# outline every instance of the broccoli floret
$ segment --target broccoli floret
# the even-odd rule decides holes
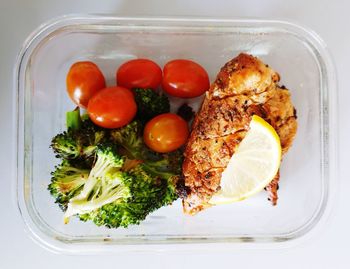
[[[80,128],[76,129],[68,128],[68,130],[55,136],[51,142],[51,147],[56,155],[56,157],[69,160],[77,166],[80,167],[91,167],[93,160],[95,151],[97,145],[107,139],[107,131],[94,125],[89,119],[82,121]]]
[[[116,149],[112,146],[100,145],[96,151],[97,157],[96,163],[92,169],[84,186],[80,193],[69,201],[68,207],[65,213],[65,220],[68,221],[69,217],[75,215],[79,215],[80,219],[84,221],[91,220],[98,226],[103,225],[110,228],[125,227],[132,224],[138,224],[145,219],[148,214],[161,207],[170,204],[177,198],[175,185],[177,177],[168,173],[165,177],[163,172],[159,172],[155,169],[151,170],[146,163],[136,163],[136,166],[124,170],[125,159],[118,154]]]
[[[140,121],[144,123],[156,116],[164,113],[168,113],[170,110],[170,105],[168,97],[166,95],[157,93],[151,89],[134,89],[135,95],[135,99],[137,106],[137,117]]]
[[[141,125],[138,121],[134,121],[121,128],[111,130],[110,136],[112,141],[120,146],[125,150],[124,152],[129,158],[134,159],[142,159],[144,144],[142,138]]]
[[[177,150],[173,152],[165,154],[157,153],[149,149],[145,144],[142,137],[142,127],[141,123],[137,121],[134,121],[129,124],[121,128],[112,130],[110,134],[111,140],[115,143],[121,148],[120,153],[127,155],[129,159],[135,159],[142,160],[143,163],[147,164],[147,166],[150,171],[156,169],[159,173],[163,172],[165,176],[166,172],[173,174],[180,174],[183,157],[182,150]]]
[[[178,198],[176,187],[177,183],[179,179],[179,175],[169,172],[171,171],[163,172],[159,172],[158,170],[154,170],[150,171],[146,164],[141,164],[130,172],[137,178],[140,180],[143,178],[145,173],[154,180],[155,179],[159,187],[157,191],[153,190],[154,201],[152,201],[152,212],[154,210],[170,204]]]
[[[180,175],[182,170],[183,155],[181,150],[177,150],[172,152],[164,154],[158,154],[158,160],[153,160],[147,159],[144,161],[144,165],[145,165],[147,170],[158,175],[163,175],[161,176],[168,179],[176,175]]]
[[[115,129],[110,132],[110,137],[111,141],[119,145],[121,154],[125,154],[129,159],[149,160],[159,160],[160,158],[159,154],[156,153],[147,148],[147,147],[144,143],[142,136],[142,124],[138,121],[134,121],[121,128]]]
[[[123,186],[122,182],[125,175],[121,170],[124,162],[124,158],[120,157],[116,152],[115,148],[111,145],[104,144],[98,146],[96,152],[96,162],[91,170],[82,190],[78,195],[70,199],[65,215],[66,221],[71,216],[78,214],[83,214],[98,209],[104,205],[117,200],[122,200],[129,196],[128,189]]]
[[[146,218],[148,214],[161,207],[170,204],[178,198],[176,191],[176,185],[181,172],[182,154],[180,150],[166,154],[154,153],[144,143],[142,137],[142,122],[134,121],[124,127],[113,130],[107,130],[97,127],[89,120],[85,119],[74,125],[79,127],[70,128],[65,132],[56,136],[53,140],[52,147],[56,153],[63,161],[52,174],[52,181],[49,187],[51,194],[55,197],[56,201],[65,212],[64,216],[67,223],[71,216],[76,215],[83,221],[92,221],[99,226],[105,226],[110,228],[125,227],[132,224],[138,224]],[[76,121],[76,116],[72,122]]]
[[[111,203],[104,205],[99,209],[85,214],[80,215],[80,219],[84,221],[91,220],[98,226],[105,226],[109,228],[127,227],[128,225],[138,224],[148,216],[153,211],[163,206],[171,204],[177,197],[175,186],[175,176],[173,179],[174,181],[164,179],[164,178],[148,173],[143,164],[139,164],[131,170],[123,174],[123,177],[121,183],[127,191],[128,195],[123,199],[118,199]]]
[[[85,169],[81,169],[73,167],[66,159],[60,165],[56,166],[56,169],[50,174],[52,175],[51,182],[48,187],[48,189],[53,197],[57,200],[55,201],[63,211],[65,211],[67,207],[69,200],[79,194],[87,180],[89,174],[89,170]]]
[[[144,202],[147,203],[148,213],[152,212],[157,209],[170,204],[178,198],[176,192],[176,184],[178,180],[178,175],[167,172],[166,176],[161,172],[154,170],[151,172],[148,168],[147,164],[143,163],[137,166],[129,171],[129,175],[131,175],[134,184],[131,189],[135,191],[137,195],[133,195],[133,200],[130,202],[136,203],[140,203]]]
[[[129,124],[121,128],[112,130],[110,134],[111,140],[122,148],[121,153],[127,155],[129,159],[136,159],[141,160],[150,168],[158,170],[160,172],[169,172],[177,174],[181,174],[181,168],[183,157],[182,151],[181,149],[165,154],[157,153],[149,149],[145,144],[142,137],[142,127],[141,123],[137,121],[134,121]]]

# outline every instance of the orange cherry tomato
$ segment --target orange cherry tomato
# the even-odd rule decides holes
[[[117,85],[120,86],[131,89],[134,88],[147,88],[156,89],[160,85],[162,77],[162,71],[160,67],[154,62],[150,60],[146,59],[135,59],[127,62],[120,66],[116,74]]]
[[[144,129],[144,140],[147,146],[154,151],[162,153],[170,152],[175,150],[185,144],[189,134],[188,126],[185,120],[175,114],[170,113],[166,113],[157,116],[151,120],[147,123]]]
[[[128,89],[121,87],[116,86],[102,89],[91,98],[88,104],[87,110],[90,118],[95,124],[105,128],[118,128],[123,126],[129,123],[133,119],[136,114],[137,108],[133,93]]]
[[[204,68],[198,64],[192,61],[188,60],[180,59],[169,61],[164,67],[163,70],[163,75],[162,86],[164,91],[173,96],[184,98],[193,98],[201,95],[209,89],[210,84],[208,75]]]
[[[102,89],[106,87],[105,80],[104,76],[100,70],[97,65],[92,62],[88,61],[84,61],[75,63],[71,66],[66,79],[67,91],[72,101],[82,108],[86,108],[88,104],[89,99],[97,92]]]

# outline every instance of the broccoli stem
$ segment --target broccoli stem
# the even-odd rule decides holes
[[[98,154],[96,161],[81,192],[75,197],[70,200],[64,216],[64,222],[67,223],[71,215],[82,214],[92,211],[112,202],[115,202],[120,199],[127,196],[127,190],[121,182],[122,174],[120,171],[122,164],[117,164],[110,159],[110,155],[106,156],[105,152]]]
[[[64,216],[64,223],[68,223],[70,217],[76,214],[82,214],[90,212],[96,209],[100,208],[105,205],[116,201],[125,197],[126,193],[125,187],[119,184],[115,184],[113,190],[112,188],[108,188],[100,193],[99,189],[90,200],[83,199],[81,200],[77,200],[75,199],[70,202]]]
[[[80,115],[80,111],[79,107],[77,107],[72,111],[68,111],[66,114],[66,121],[67,129],[77,130],[80,129],[82,122]]]
[[[89,176],[85,184],[83,189],[79,195],[72,199],[74,201],[82,200],[86,199],[93,190],[99,180],[101,180],[101,177],[107,168],[110,164],[106,159],[105,157],[101,156],[97,159],[97,160],[94,166],[90,172]]]
[[[154,175],[160,176],[168,180],[174,176],[174,173],[166,171],[162,171],[162,170],[158,168],[162,167],[160,165],[165,161],[161,160],[160,161],[152,162],[145,162],[144,165],[144,169],[150,173]]]

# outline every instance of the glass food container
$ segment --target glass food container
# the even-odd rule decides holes
[[[27,39],[19,55],[16,71],[15,84],[18,95],[17,103],[18,113],[17,196],[20,213],[31,236],[52,251],[67,253],[95,253],[112,251],[176,249],[175,245],[184,243],[180,249],[198,249],[211,243],[226,243],[231,246],[245,246],[270,247],[279,246],[307,234],[328,215],[335,188],[337,157],[336,137],[337,133],[336,114],[336,104],[337,92],[334,69],[325,45],[319,37],[312,32],[294,24],[282,21],[169,18],[131,18],[107,16],[64,16],[42,26]],[[71,64],[80,60],[91,60],[101,68],[109,85],[115,84],[115,71],[124,61],[135,58],[150,58],[162,66],[171,59],[178,58],[192,59],[204,66],[213,82],[221,66],[241,52],[246,52],[259,57],[281,75],[281,83],[288,87],[297,110],[299,129],[293,145],[282,161],[278,206],[272,207],[264,191],[244,201],[210,208],[193,217],[183,214],[180,200],[151,214],[140,225],[117,229],[109,229],[82,222],[73,217],[68,225],[63,223],[63,213],[54,202],[47,189],[51,172],[58,161],[49,147],[52,136],[65,129],[65,113],[75,107],[66,94],[65,77]],[[199,100],[192,100],[198,108]]]

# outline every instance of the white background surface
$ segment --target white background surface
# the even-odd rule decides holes
[[[349,118],[350,112],[350,69],[346,68],[350,60],[350,1],[308,1],[302,0],[276,1],[208,1],[175,1],[111,1],[66,0],[56,1],[34,0],[30,1],[20,0],[0,0],[0,165],[1,169],[0,190],[0,269],[15,268],[113,268],[216,268],[221,267],[236,268],[350,268],[350,182],[348,170],[348,159],[350,124]],[[51,253],[39,246],[30,239],[24,230],[22,221],[17,212],[14,194],[14,179],[13,145],[15,141],[13,126],[13,71],[16,55],[26,37],[42,23],[54,17],[71,13],[113,13],[123,15],[173,15],[225,17],[229,18],[248,17],[289,20],[306,26],[316,31],[328,45],[338,72],[340,144],[340,157],[338,186],[339,190],[332,214],[324,228],[311,238],[294,246],[280,250],[272,249],[240,249],[217,251],[217,246],[209,246],[207,251],[198,251],[194,254],[179,250],[175,252],[170,252],[117,254],[105,256],[64,256]]]

